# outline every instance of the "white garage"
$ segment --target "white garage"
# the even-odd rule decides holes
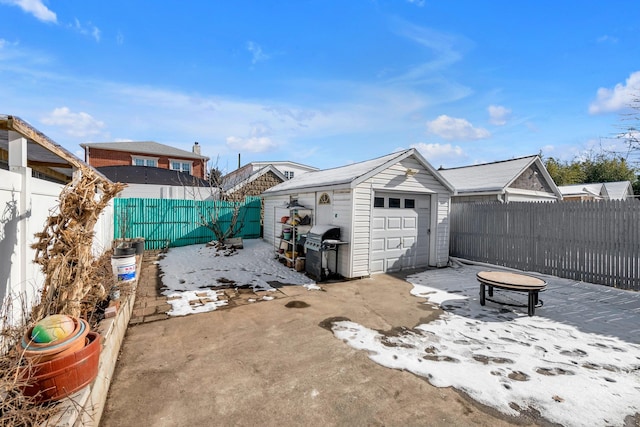
[[[453,188],[414,148],[374,159],[342,167],[307,173],[273,187],[263,193],[264,203],[264,239],[274,244],[274,250],[278,249],[279,231],[277,225],[283,208],[295,202],[311,211],[312,225],[332,225],[340,227],[340,240],[347,242],[339,248],[334,264],[339,274],[347,278],[363,277],[378,273],[431,266],[445,266],[448,261],[449,235],[449,208]]]

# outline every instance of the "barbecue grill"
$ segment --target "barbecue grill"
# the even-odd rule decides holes
[[[330,275],[337,273],[337,254],[339,245],[346,243],[340,240],[340,228],[333,225],[314,225],[307,234],[304,246],[306,251],[305,268],[306,273],[311,276],[317,281],[323,281],[328,279]],[[328,263],[327,256],[329,252],[335,252],[335,268],[332,272],[328,267]]]

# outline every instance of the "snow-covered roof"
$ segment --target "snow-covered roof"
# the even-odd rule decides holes
[[[471,192],[500,191],[504,189],[532,164],[539,158],[535,155],[515,159],[483,164],[447,169],[443,169],[439,170],[443,177],[452,184],[458,193]]]
[[[403,159],[413,155],[447,188],[453,192],[453,188],[449,183],[442,179],[432,166],[414,149],[410,149],[396,152],[377,158],[345,166],[306,173],[268,189],[263,194],[285,193],[301,189],[309,190],[315,188],[333,187],[350,188],[365,179],[373,173],[377,173],[379,169],[383,169]]]

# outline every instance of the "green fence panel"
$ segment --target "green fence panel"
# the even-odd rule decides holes
[[[211,222],[212,218],[216,218],[222,230],[227,231],[231,225],[235,208],[239,205],[239,211],[237,223],[241,225],[240,232],[235,236],[248,239],[261,237],[261,197],[247,197],[243,202],[207,201],[172,199],[124,198],[114,198],[114,239],[145,237],[145,249],[159,249],[205,243],[215,239],[215,235],[212,230],[203,224]]]

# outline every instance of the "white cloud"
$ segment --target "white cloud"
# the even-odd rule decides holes
[[[419,7],[420,7],[424,6],[425,2],[425,0],[407,0],[408,2],[409,3],[414,4]]]
[[[410,145],[410,148],[416,148],[426,159],[430,163],[436,168],[445,163],[459,162],[467,157],[460,146],[448,144],[428,143],[423,143],[419,143]]]
[[[487,130],[483,128],[475,128],[471,123],[464,119],[450,117],[446,115],[442,115],[432,121],[426,123],[428,132],[438,135],[446,140],[474,140],[489,138],[492,134]]]
[[[634,99],[640,97],[640,71],[636,71],[627,78],[625,84],[617,83],[613,89],[605,88],[599,88],[597,92],[597,99],[590,104],[589,109],[589,114],[597,114],[618,111],[629,107]]]
[[[104,128],[104,123],[97,120],[87,113],[84,112],[76,113],[71,112],[69,108],[65,107],[55,108],[50,114],[40,120],[45,124],[53,126],[65,127],[64,132],[75,137],[87,137],[91,135],[99,134],[102,128]]]
[[[254,137],[244,138],[231,136],[226,139],[227,144],[230,148],[234,150],[245,151],[249,152],[256,153],[264,152],[276,147],[277,143],[276,145],[269,137]]]
[[[254,153],[264,152],[277,147],[278,144],[273,141],[270,136],[272,132],[271,128],[266,123],[254,123],[251,128],[249,137],[244,137],[230,136],[226,138],[227,145],[234,150],[246,151]]]
[[[99,28],[94,25],[90,22],[85,25],[81,24],[80,21],[76,18],[73,25],[70,26],[81,34],[90,36],[94,38],[98,43],[100,40],[101,32]]]
[[[256,43],[250,40],[247,44],[247,49],[252,55],[252,64],[256,64],[256,63],[268,60],[271,57],[263,52],[261,46]]]
[[[507,122],[507,120],[510,116],[511,110],[502,106],[490,105],[488,108],[490,118],[489,120],[491,124],[499,126],[504,126]]]
[[[124,43],[124,34],[120,31],[118,31],[116,37],[116,43],[119,45],[123,45]]]
[[[33,15],[37,19],[44,22],[50,22],[57,23],[57,17],[55,13],[49,9],[43,4],[42,0],[0,0],[0,2],[5,4],[14,5],[20,7],[23,11]]]

